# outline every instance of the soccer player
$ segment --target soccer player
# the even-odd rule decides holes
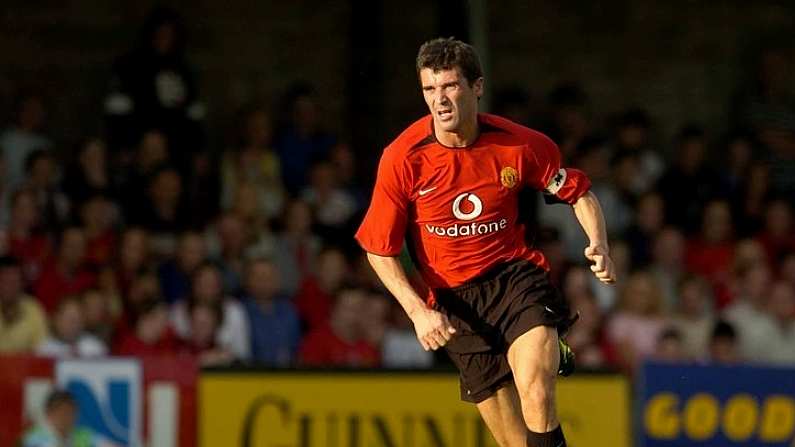
[[[593,264],[590,268],[603,283],[616,281],[602,214],[597,198],[589,191],[590,182],[581,171],[561,167],[558,147],[546,136],[497,116],[478,113],[478,101],[484,90],[484,78],[475,48],[455,39],[435,39],[422,44],[415,64],[429,114],[412,124],[382,152],[371,204],[356,236],[375,271],[412,320],[419,341],[426,350],[445,349],[460,371],[461,399],[474,403],[500,446],[561,447],[567,445],[556,414],[554,382],[558,373],[569,374],[573,359],[567,345],[558,338],[572,322],[569,307],[547,277],[548,263],[541,252],[527,245],[524,226],[518,221],[518,191],[525,187],[543,191],[548,202],[570,203],[590,242],[584,254]],[[424,299],[410,284],[398,258],[405,237],[414,262],[432,292]]]

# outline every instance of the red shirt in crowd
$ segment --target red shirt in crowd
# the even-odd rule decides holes
[[[409,247],[426,282],[432,287],[455,287],[475,277],[497,263],[518,259],[526,259],[548,270],[548,263],[541,252],[528,246],[525,241],[525,228],[518,220],[518,193],[524,187],[545,191],[548,197],[571,204],[587,192],[591,183],[582,171],[561,168],[559,148],[545,135],[494,115],[478,114],[480,136],[470,147],[453,148],[444,146],[435,139],[431,115],[427,116],[414,123],[383,151],[370,207],[355,237],[366,251],[383,256],[399,255],[405,236],[409,236]]]
[[[116,245],[117,238],[115,232],[109,230],[105,232],[87,240],[85,260],[86,260],[87,264],[94,266],[103,266],[109,264],[115,254],[114,252]]]
[[[127,331],[121,335],[113,350],[114,355],[141,357],[174,355],[180,353],[186,353],[183,343],[178,338],[170,327],[164,333],[155,343],[151,344],[146,343],[136,336],[133,331]]]
[[[20,260],[22,264],[25,278],[28,281],[34,281],[40,275],[49,256],[51,251],[51,246],[47,237],[43,235],[33,235],[22,239],[11,236],[9,240],[8,254]]]
[[[334,297],[330,294],[325,292],[319,285],[317,280],[314,277],[310,276],[302,281],[298,292],[294,298],[294,304],[301,320],[310,331],[327,323],[331,314]]]
[[[45,309],[50,315],[54,311],[62,298],[71,295],[77,295],[94,286],[96,282],[96,276],[88,270],[80,269],[71,275],[67,275],[58,268],[56,261],[51,260],[44,269],[34,286],[34,294]]]
[[[363,340],[348,342],[337,336],[328,324],[326,324],[309,333],[304,340],[299,350],[299,359],[302,364],[310,366],[335,366],[358,367],[377,367],[380,362],[380,354],[377,348]]]
[[[730,282],[734,257],[735,246],[733,241],[729,241],[715,244],[706,242],[700,239],[695,239],[687,242],[685,257],[686,269],[707,279],[713,286],[717,306],[723,309],[732,299],[730,288]]]

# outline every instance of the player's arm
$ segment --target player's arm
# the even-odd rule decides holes
[[[604,216],[597,198],[590,190],[583,195],[572,205],[577,219],[588,237],[590,242],[584,253],[586,258],[594,263],[591,268],[597,278],[604,283],[614,283],[616,279],[615,268],[612,260],[609,255],[609,249]]]
[[[455,331],[445,315],[427,307],[424,301],[416,292],[410,283],[403,267],[397,257],[389,256],[382,256],[368,252],[367,256],[370,263],[379,278],[400,304],[410,318],[414,325],[418,340],[426,351],[430,349],[435,350],[445,345],[451,338]]]

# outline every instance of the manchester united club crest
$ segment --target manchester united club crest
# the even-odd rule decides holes
[[[515,168],[511,167],[506,167],[501,170],[500,175],[501,184],[507,188],[513,188],[518,183],[519,179],[519,173]]]

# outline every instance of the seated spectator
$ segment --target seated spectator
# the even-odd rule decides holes
[[[8,254],[20,260],[23,269],[24,279],[27,284],[33,284],[42,271],[47,260],[52,255],[52,248],[49,240],[46,235],[41,229],[41,217],[35,202],[35,195],[31,190],[23,188],[14,192],[11,197],[11,208],[9,225],[6,230],[8,235]]]
[[[663,200],[659,194],[652,192],[639,197],[635,212],[634,221],[629,227],[625,233],[624,238],[627,242],[631,251],[631,259],[632,265],[639,267],[647,266],[652,260],[652,251],[654,239],[661,230],[664,224],[665,209]]]
[[[684,263],[685,255],[685,238],[678,229],[669,226],[662,229],[655,237],[652,248],[652,262],[647,269],[654,277],[662,291],[664,306],[669,309],[675,309],[678,298],[677,287],[686,272]]]
[[[701,231],[699,235],[688,241],[686,250],[685,263],[688,271],[700,275],[710,282],[714,290],[718,307],[722,308],[730,301],[731,295],[728,288],[730,280],[735,247],[734,242],[732,217],[728,203],[723,200],[712,200],[704,208]]]
[[[46,112],[43,98],[32,92],[25,92],[17,98],[14,105],[15,116],[12,125],[0,134],[0,148],[3,152],[2,156],[6,164],[7,185],[14,189],[23,183],[25,176],[25,162],[31,153],[38,150],[51,148],[53,142],[42,133],[46,117]]]
[[[771,275],[766,263],[763,261],[756,264],[745,266],[736,273],[736,298],[732,304],[723,311],[723,317],[734,326],[737,332],[742,357],[748,361],[757,362],[764,362],[770,348],[770,339],[773,335],[775,324],[771,316],[768,312],[769,306]]]
[[[189,339],[191,335],[191,330],[189,309],[199,303],[203,303],[222,306],[223,314],[223,319],[217,332],[217,342],[218,346],[231,352],[237,359],[246,360],[251,356],[249,325],[243,305],[235,299],[224,294],[221,272],[214,264],[207,262],[195,269],[191,277],[191,286],[190,295],[174,304],[171,309],[171,321],[176,332],[182,339]]]
[[[720,365],[727,365],[729,366],[738,364],[742,361],[742,357],[740,353],[739,341],[734,326],[730,323],[719,319],[715,324],[712,330],[709,343],[709,354],[708,361],[713,364]]]
[[[85,260],[88,265],[97,268],[111,263],[117,242],[117,234],[114,228],[115,212],[113,203],[109,201],[107,197],[100,195],[95,195],[84,199],[80,207],[80,216],[86,237],[86,251]]]
[[[52,319],[52,329],[49,337],[36,349],[39,355],[56,358],[66,358],[99,357],[107,354],[107,348],[103,342],[85,330],[85,323],[82,304],[79,297],[65,297],[59,304]]]
[[[366,192],[360,183],[360,178],[357,172],[357,158],[353,150],[350,145],[344,142],[340,142],[331,149],[328,157],[329,161],[332,165],[337,177],[340,187],[344,189],[356,202],[356,209],[362,209],[367,206],[368,195],[369,191]]]
[[[151,356],[174,356],[180,349],[178,340],[169,324],[168,308],[164,301],[156,298],[152,298],[140,303],[133,316],[134,324],[131,330],[124,333],[120,336],[113,350],[114,355],[142,357]]]
[[[150,261],[150,250],[149,235],[147,231],[140,227],[127,227],[121,235],[115,268],[116,284],[121,295],[126,299],[132,281],[142,272],[146,270],[147,266]]]
[[[330,315],[335,294],[342,285],[349,273],[349,267],[344,254],[338,248],[328,247],[319,252],[317,273],[305,278],[301,285],[297,294],[294,299],[295,306],[300,316],[302,325],[306,331],[314,329],[327,323]]]
[[[26,168],[27,178],[22,185],[33,192],[43,228],[50,230],[59,228],[66,223],[70,210],[70,204],[68,199],[59,188],[58,182],[56,161],[51,153],[45,150],[38,150],[30,154],[26,160]]]
[[[781,197],[768,202],[765,213],[765,220],[764,227],[760,233],[756,236],[756,240],[762,245],[766,253],[769,265],[774,272],[777,272],[778,263],[785,253],[795,250],[795,220],[793,220],[793,214],[792,205]]]
[[[606,337],[604,323],[606,318],[604,313],[597,304],[596,300],[589,286],[588,279],[592,274],[589,269],[582,267],[575,267],[568,271],[564,280],[564,295],[572,310],[580,314],[578,321],[573,325],[566,336],[566,340],[577,355],[577,362],[580,367],[595,369],[609,367],[616,363],[616,354]]]
[[[344,288],[338,293],[329,323],[309,333],[302,342],[299,353],[300,363],[307,366],[338,367],[377,367],[380,362],[380,355],[377,348],[367,341],[361,324],[361,309],[366,305],[367,295],[363,289]]]
[[[48,263],[34,287],[34,292],[38,300],[49,314],[53,312],[62,298],[69,295],[78,295],[87,289],[94,286],[96,282],[96,276],[86,268],[84,261],[86,240],[83,230],[79,227],[68,227],[61,231],[57,254]]]
[[[646,111],[640,108],[630,108],[622,113],[618,121],[615,133],[615,151],[632,153],[637,157],[639,169],[633,183],[633,189],[636,195],[647,192],[657,181],[663,173],[665,166],[664,160],[658,150],[650,145],[650,135],[652,127],[651,119]]]
[[[765,360],[771,363],[783,365],[795,365],[795,289],[789,283],[782,281],[777,281],[771,287],[768,305],[768,313],[772,317],[775,332],[771,336],[768,346],[765,350]]]
[[[659,336],[666,327],[667,323],[661,311],[662,307],[662,298],[659,288],[651,274],[642,271],[631,274],[627,279],[620,293],[619,304],[616,312],[608,322],[606,330],[608,339],[615,347],[619,357],[619,362],[624,369],[630,372],[634,371],[643,359],[651,357],[654,353]]]
[[[225,210],[231,208],[239,193],[238,188],[245,184],[250,186],[255,199],[257,214],[269,218],[275,218],[282,213],[285,201],[285,189],[282,183],[280,161],[272,147],[272,130],[270,118],[264,108],[256,106],[244,113],[243,125],[238,146],[235,150],[226,151],[221,162],[222,184],[222,205]]]
[[[334,234],[334,230],[343,229],[357,210],[356,199],[341,186],[333,165],[329,162],[323,161],[315,164],[312,168],[310,174],[310,184],[303,190],[302,197],[312,208],[318,224],[326,229],[328,233]]]
[[[220,325],[224,318],[222,306],[218,303],[211,303],[195,302],[189,310],[190,316],[190,337],[184,340],[184,347],[189,353],[198,357],[200,365],[208,367],[228,365],[235,360],[235,355],[226,349],[218,346],[217,342]]]
[[[107,346],[111,343],[115,324],[121,312],[121,305],[118,296],[110,295],[98,289],[87,289],[82,296],[82,314],[84,321],[85,332],[98,339]]]
[[[313,218],[311,208],[304,200],[294,200],[287,205],[283,231],[276,236],[276,248],[274,252],[274,260],[279,267],[282,275],[282,291],[288,295],[295,295],[302,280],[314,271],[317,255],[321,247],[321,240],[312,232]]]
[[[158,272],[162,292],[166,300],[170,305],[190,295],[190,277],[193,271],[207,261],[207,250],[205,242],[201,234],[189,231],[181,234],[177,246],[175,257],[165,262],[159,267]]]
[[[290,299],[280,293],[280,278],[278,268],[273,262],[261,259],[254,259],[247,264],[243,301],[250,325],[252,359],[257,363],[274,366],[288,366],[294,363],[300,339],[300,327],[297,313]]]
[[[677,329],[671,328],[666,328],[659,336],[654,355],[655,360],[668,363],[681,363],[691,360],[685,351],[682,334]]]
[[[62,183],[62,188],[74,205],[79,206],[84,202],[97,195],[112,197],[114,193],[113,182],[111,178],[108,165],[106,144],[101,138],[93,137],[85,140],[79,148],[75,162],[68,168]]]
[[[33,298],[24,294],[22,272],[20,262],[13,257],[0,257],[0,353],[4,354],[25,353],[31,353],[46,339],[48,332],[46,317],[43,310],[37,301]]]
[[[698,126],[689,125],[682,128],[677,137],[675,156],[673,164],[667,168],[657,185],[657,189],[668,206],[666,210],[666,222],[680,228],[687,234],[697,230],[699,219],[707,202],[715,196],[719,183],[711,165],[706,158],[707,145],[706,136],[704,130]]]
[[[120,202],[123,206],[124,217],[127,222],[133,222],[143,211],[146,204],[141,198],[142,194],[146,191],[148,182],[153,174],[161,167],[170,163],[168,142],[165,135],[159,130],[151,129],[138,136],[137,146],[134,153],[129,156],[122,154],[117,172],[120,197]]]
[[[388,297],[378,291],[369,291],[365,304],[361,310],[361,327],[363,339],[371,345],[380,348],[383,346],[389,325],[389,320],[391,309],[391,304]]]
[[[144,191],[145,197],[136,199],[143,200],[146,205],[134,216],[130,216],[129,221],[134,224],[139,225],[148,231],[153,238],[152,243],[156,253],[162,255],[173,254],[176,234],[188,228],[188,215],[185,211],[184,207],[182,178],[179,172],[173,167],[163,166],[156,169],[149,177]]]
[[[679,332],[681,340],[685,353],[689,358],[696,359],[706,358],[710,334],[715,324],[714,307],[712,293],[708,283],[698,276],[688,275],[680,281],[678,293],[678,304],[674,315],[671,320],[671,327]]]
[[[434,362],[434,353],[430,351],[425,351],[419,342],[412,322],[403,309],[398,305],[396,301],[392,301],[389,306],[390,312],[389,324],[386,328],[381,345],[382,357],[381,366],[385,368],[395,368],[399,369],[406,368],[412,369],[421,368],[430,368]]]
[[[250,255],[247,251],[250,240],[245,223],[238,215],[231,213],[224,213],[216,219],[215,225],[208,230],[208,248],[209,258],[215,261],[222,271],[224,290],[233,295],[237,295],[241,288],[245,260]]]
[[[74,396],[67,391],[59,390],[54,390],[47,397],[44,407],[44,418],[26,432],[20,443],[20,447],[53,447],[58,446],[81,447],[99,447],[99,441],[90,429],[76,425],[80,413],[78,403]]]

